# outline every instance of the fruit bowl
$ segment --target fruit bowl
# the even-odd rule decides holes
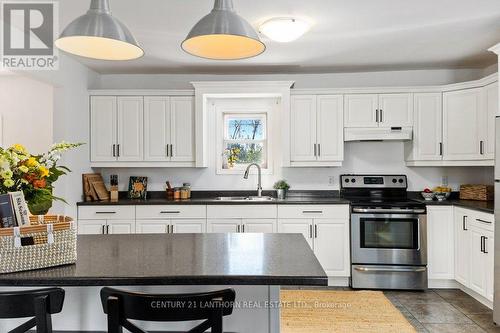
[[[435,195],[433,192],[421,192],[422,197],[427,201],[432,201],[434,199]]]
[[[435,196],[436,197],[438,201],[443,201],[445,200],[450,196],[451,192],[434,192]]]

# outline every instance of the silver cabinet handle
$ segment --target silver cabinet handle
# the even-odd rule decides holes
[[[321,214],[324,212],[320,210],[305,210],[307,211],[302,211],[302,213],[307,214]]]
[[[318,156],[321,156],[321,144],[318,144]]]
[[[167,145],[169,144],[165,145],[166,155],[166,157],[169,157],[169,145]]]
[[[463,230],[466,231],[468,230],[466,224],[468,216],[465,216],[464,214],[463,219]]]
[[[380,110],[376,109],[376,122],[379,123],[379,111]]]
[[[170,225],[170,233],[174,233],[174,225]]]
[[[355,267],[355,270],[363,272],[375,272],[379,271],[386,272],[425,272],[426,268],[422,267],[416,268],[404,268],[380,267],[376,268],[364,267]]]
[[[112,146],[112,153],[113,157],[116,157],[116,146],[114,143]]]
[[[170,233],[170,228],[169,227],[171,226],[167,225],[166,226],[166,233]]]
[[[484,141],[480,141],[480,154],[483,155],[484,153]]]
[[[243,223],[242,228],[242,232],[245,233],[245,226]]]
[[[484,238],[486,237],[482,236],[480,238],[480,251],[483,253],[485,253],[484,246]]]
[[[313,238],[313,227],[311,223],[309,226],[309,238]]]
[[[317,145],[315,142],[314,147],[314,155],[316,158],[317,154]]]
[[[318,238],[318,230],[317,225],[314,225],[314,238]]]
[[[106,226],[104,225],[102,225],[102,234],[105,234],[105,230]]]
[[[488,221],[480,219],[476,219],[476,221],[488,224],[492,224],[492,222],[490,221]]]
[[[379,110],[380,114],[379,119],[381,124],[383,121],[383,110],[381,109]]]
[[[173,149],[173,144],[170,144],[170,157],[173,157],[174,156]]]
[[[106,234],[110,234],[109,229],[109,225],[106,225]]]
[[[117,157],[120,157],[120,144],[117,144]]]
[[[179,211],[161,211],[160,214],[178,214],[181,212]]]
[[[95,214],[116,214],[116,212],[114,211],[99,211],[95,212]]]
[[[439,144],[439,155],[442,156],[443,156],[443,144],[441,141]]]
[[[240,233],[240,225],[237,225],[237,232]]]
[[[486,248],[486,240],[488,240],[488,237],[484,236],[483,237],[483,253],[488,254],[488,252]]]

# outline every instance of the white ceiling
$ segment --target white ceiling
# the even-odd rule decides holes
[[[185,53],[180,49],[180,44],[193,25],[213,7],[213,0],[111,0],[111,9],[114,15],[127,25],[145,50],[146,55],[138,60],[122,62],[94,61],[80,58],[80,62],[101,73],[218,73],[222,74],[265,73],[307,73],[414,69],[447,68],[481,68],[494,64],[497,58],[486,50],[500,41],[500,0],[300,0],[233,0],[238,13],[256,27],[264,20],[277,16],[294,16],[301,17],[313,23],[312,29],[299,40],[284,45],[262,37],[268,48],[264,54],[252,59],[237,61],[213,61],[196,58]],[[90,1],[60,0],[60,29],[87,10]]]

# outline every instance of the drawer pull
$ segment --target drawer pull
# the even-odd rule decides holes
[[[320,210],[313,211],[315,210],[311,210],[309,211],[302,211],[302,213],[307,214],[321,214],[324,212]]]
[[[164,214],[180,214],[180,211],[162,211],[159,213]]]
[[[98,214],[116,214],[116,212],[114,211],[107,211],[109,212],[104,211],[100,212],[102,211],[98,211],[98,212],[95,213]]]
[[[476,219],[476,221],[488,224],[492,224],[492,222],[490,221],[488,221],[480,219]]]

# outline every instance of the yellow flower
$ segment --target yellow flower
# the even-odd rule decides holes
[[[14,186],[14,181],[11,179],[6,179],[3,183],[4,186],[8,188],[12,188],[10,187]]]
[[[15,144],[10,148],[15,151],[23,154],[27,154],[27,150],[23,145],[19,144]]]
[[[23,173],[28,173],[29,169],[27,166],[21,165],[18,169]]]
[[[38,166],[39,163],[37,162],[35,158],[31,157],[27,160],[26,164],[29,168],[34,167]]]
[[[4,179],[9,179],[13,176],[13,172],[11,170],[7,169],[8,170],[4,170],[0,172],[0,177]]]
[[[49,175],[49,171],[46,167],[42,166],[39,168],[42,179],[43,177],[47,177]]]

